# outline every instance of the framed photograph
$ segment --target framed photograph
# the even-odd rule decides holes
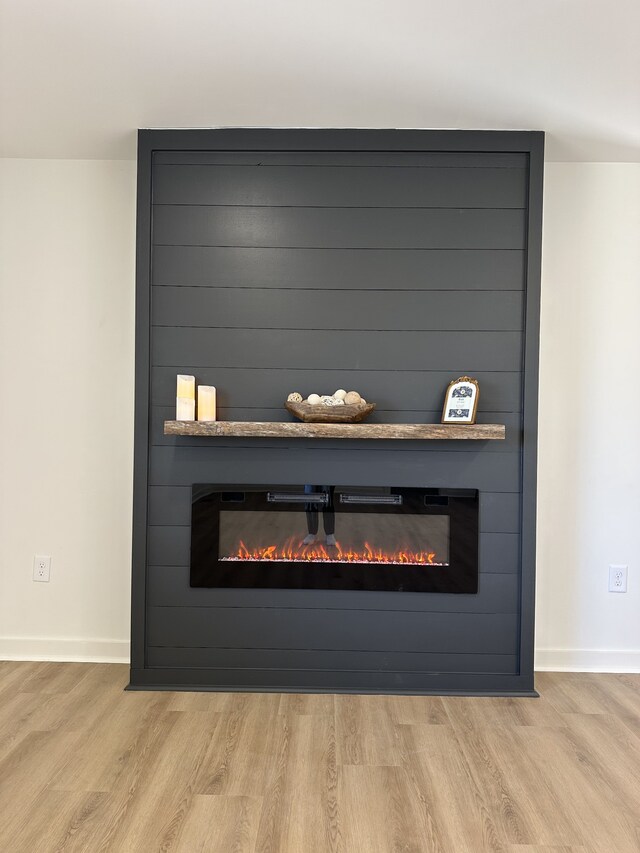
[[[447,389],[441,423],[475,424],[479,395],[479,386],[477,380],[467,376],[463,376],[451,382]]]

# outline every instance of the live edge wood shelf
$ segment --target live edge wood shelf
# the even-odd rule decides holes
[[[435,440],[503,440],[505,436],[505,424],[478,424],[470,425],[448,424],[361,424],[282,422],[243,422],[225,421],[207,422],[185,421],[165,421],[163,434],[181,436],[297,438],[392,439]]]

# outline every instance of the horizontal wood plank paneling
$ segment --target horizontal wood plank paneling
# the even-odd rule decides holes
[[[315,692],[429,694],[493,695],[500,696],[519,695],[533,695],[529,679],[518,671],[513,673],[486,672],[481,665],[476,671],[463,673],[444,671],[430,673],[338,671],[243,668],[198,668],[157,666],[142,669],[132,668],[131,677],[137,688],[153,690],[160,689],[212,690],[216,691]]]
[[[496,673],[513,674],[517,672],[517,656],[513,654],[458,654],[343,651],[338,652],[305,650],[237,649],[150,647],[148,651],[148,666],[179,667],[197,667],[251,669],[260,668],[267,670],[284,668],[307,671],[370,672],[378,675],[382,672],[433,673],[445,672],[460,673],[484,671]]]
[[[520,453],[475,453],[431,450],[401,449],[390,451],[363,448],[356,453],[346,445],[339,449],[322,449],[322,442],[302,448],[282,442],[282,447],[262,447],[260,439],[231,443],[229,439],[205,439],[202,447],[152,447],[150,451],[150,468],[149,485],[190,485],[194,483],[234,483],[238,481],[261,483],[340,483],[348,473],[351,483],[364,486],[391,485],[468,488],[504,492],[518,492],[520,488]]]
[[[155,245],[187,245],[268,247],[406,249],[523,249],[525,245],[525,211],[508,209],[462,209],[290,208],[162,206],[154,206],[153,241]]]
[[[170,246],[153,246],[153,283],[157,286],[253,287],[381,290],[524,290],[524,266],[525,254],[523,250],[390,250],[338,249],[319,251],[315,249]]]
[[[289,166],[293,164],[315,168],[330,166],[349,166],[356,168],[379,166],[393,166],[400,168],[446,169],[451,168],[526,169],[528,164],[527,153],[483,151],[445,151],[403,150],[408,147],[403,145],[401,152],[390,150],[366,151],[363,147],[358,150],[236,150],[176,151],[155,151],[154,155],[154,166],[183,165]]]
[[[397,291],[391,304],[388,291],[369,292],[341,290],[231,289],[163,287],[154,290],[152,304],[152,323],[157,326],[175,326],[250,329],[345,330],[444,331],[459,330],[521,331],[523,326],[522,292],[485,291],[475,292],[438,291],[434,292]]]
[[[191,525],[191,486],[183,486],[165,485],[167,486],[151,486],[148,491],[148,524],[153,526],[172,525]]]
[[[154,526],[169,525],[173,526],[190,525],[191,517],[191,486],[170,486],[152,486],[149,490],[149,525]],[[520,528],[519,508],[519,495],[515,493],[494,493],[486,491],[479,494],[479,510],[482,532],[495,532],[518,533]]]
[[[458,375],[453,372],[424,369],[412,370],[358,370],[288,368],[272,369],[261,367],[244,368],[215,366],[196,366],[186,363],[176,365],[154,367],[151,374],[152,405],[175,407],[176,377],[179,372],[195,375],[198,383],[217,386],[217,399],[219,408],[238,409],[245,408],[268,409],[275,406],[280,410],[289,392],[298,391],[306,397],[311,393],[332,393],[339,388],[358,390],[366,399],[376,403],[386,413],[382,420],[391,419],[391,413],[414,412],[441,412],[448,383]],[[479,420],[495,414],[497,422],[501,420],[498,413],[520,413],[522,397],[521,375],[518,371],[500,372],[484,372],[475,370],[472,375],[478,380],[480,387]],[[371,417],[381,417],[375,411]]]
[[[221,165],[157,166],[154,175],[154,204],[201,205],[371,207],[524,208],[526,203],[527,171],[523,169],[452,167],[445,169],[404,166],[373,166],[361,164],[357,167],[322,165],[313,166],[261,163],[257,165]]]
[[[437,371],[448,371],[454,376],[464,372],[491,371],[518,371],[522,361],[522,334],[518,332],[373,332],[353,331],[346,335],[342,331],[260,330],[245,330],[155,327],[152,337],[152,361],[155,366],[188,364],[194,367],[209,366],[214,362],[220,367],[247,367],[355,370],[424,370],[425,366]]]
[[[399,594],[394,592],[325,590],[222,588],[192,588],[189,584],[189,565],[149,565],[150,593],[149,605],[158,606],[180,605],[185,606],[245,607],[296,607],[332,610],[409,610],[413,612],[442,612],[517,613],[519,588],[517,573],[482,573],[479,580],[478,594],[461,595],[449,594],[430,594],[406,592]]]
[[[480,529],[486,532],[506,532],[513,533],[520,532],[521,527],[519,495],[503,493],[494,493],[487,491],[480,494],[479,499],[479,515]]]
[[[515,574],[519,573],[521,539],[518,533],[497,533],[481,532],[479,538],[479,572],[484,573],[508,573]]]
[[[153,155],[151,332],[146,663],[139,682],[237,687],[334,690],[518,689],[523,363],[529,155],[510,149],[505,136],[492,151],[474,150],[453,134],[451,150],[419,151],[418,135],[402,134],[404,150],[350,150],[358,139],[368,149],[367,132],[345,132],[343,150],[294,150],[288,140],[300,132],[255,131],[256,150],[234,150],[243,131],[212,132],[220,150],[156,151]],[[328,483],[473,488],[480,491],[480,576],[477,596],[325,590],[199,589],[189,587],[191,483],[232,482]],[[288,393],[355,389],[377,405],[371,423],[438,423],[448,381],[465,373],[480,380],[479,423],[505,423],[505,442],[354,442],[164,436],[163,421],[174,417],[175,374],[188,373],[218,389],[218,415],[222,420],[290,421],[282,405]],[[468,139],[484,149],[486,133]],[[280,150],[262,150],[273,138]],[[388,133],[392,148],[402,132]]]
[[[236,608],[186,607],[152,607],[148,608],[148,645],[155,646],[229,648],[313,649],[322,650],[453,653],[469,653],[469,631],[474,635],[473,650],[479,654],[514,654],[517,649],[517,614],[483,614],[390,612],[381,617],[379,611],[354,610],[337,612],[312,609],[244,608],[245,618],[240,620]]]

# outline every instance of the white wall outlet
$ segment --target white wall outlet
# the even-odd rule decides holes
[[[33,565],[33,581],[40,582],[50,582],[51,558],[50,556],[35,555]]]
[[[614,592],[627,593],[627,575],[628,565],[609,565],[609,584],[608,588],[609,592]]]

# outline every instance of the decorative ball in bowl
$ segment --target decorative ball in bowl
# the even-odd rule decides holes
[[[291,392],[285,404],[285,408],[301,421],[309,423],[357,423],[363,421],[375,409],[376,404],[366,402],[357,391],[345,391],[340,389],[332,395],[326,395],[310,394],[305,400],[299,392]]]

